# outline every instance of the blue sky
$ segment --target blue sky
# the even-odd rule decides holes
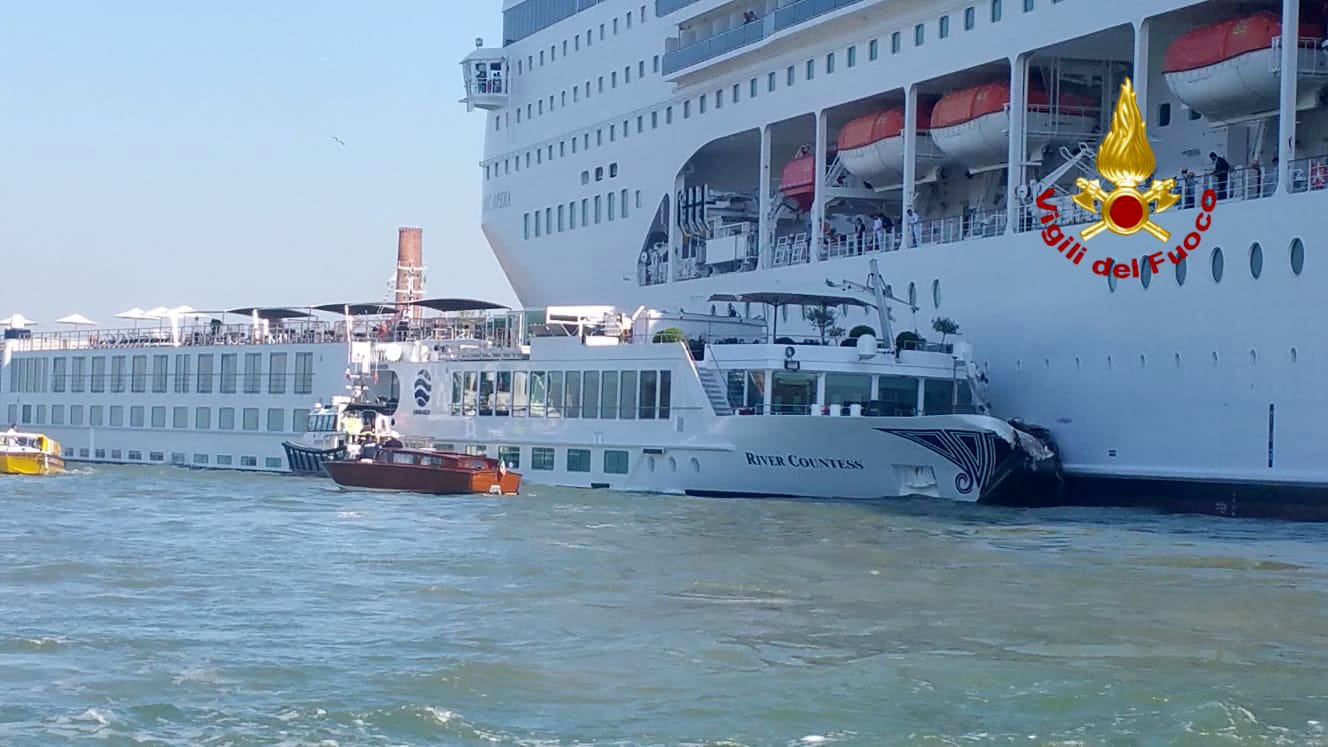
[[[430,296],[461,295],[516,302],[479,229],[483,115],[464,111],[459,62],[479,38],[499,42],[499,0],[405,0],[384,2],[219,0],[45,0],[3,3],[0,20],[0,317],[18,311],[52,329],[54,318],[78,311],[108,325],[112,314],[132,306],[182,305],[210,309],[251,305],[297,305],[381,299],[393,270],[398,226],[422,226]]]

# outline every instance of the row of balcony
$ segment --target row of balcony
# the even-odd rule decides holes
[[[663,74],[668,75],[727,53],[759,42],[782,31],[826,14],[859,3],[864,0],[797,0],[765,16],[683,47],[667,52],[663,59]],[[657,14],[664,5],[671,11],[688,5],[697,0],[657,0]]]

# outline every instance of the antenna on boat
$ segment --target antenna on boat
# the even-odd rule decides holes
[[[828,279],[825,281],[827,286],[840,288],[840,290],[873,294],[881,332],[881,340],[887,353],[894,352],[894,339],[890,323],[890,313],[887,301],[892,301],[906,305],[915,313],[918,309],[915,304],[903,301],[886,292],[886,285],[879,271],[877,260],[873,258],[869,262],[869,271],[866,285],[858,283],[846,279],[836,283]]]

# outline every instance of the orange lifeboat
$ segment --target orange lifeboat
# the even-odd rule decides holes
[[[794,202],[800,212],[807,212],[812,204],[815,191],[815,154],[807,153],[796,157],[785,165],[781,175],[780,192],[785,198]]]
[[[863,180],[878,187],[896,184],[902,180],[903,150],[904,108],[900,106],[856,118],[843,126],[837,139],[839,158],[846,170]],[[918,100],[916,149],[918,161],[935,160],[941,155],[929,137],[933,106],[930,101]]]
[[[1010,87],[1008,81],[995,81],[977,86],[952,91],[941,98],[932,109],[930,137],[946,155],[965,164],[972,170],[981,170],[1005,164],[1008,153]],[[1054,139],[1051,135],[1034,133],[1056,133],[1055,140],[1073,142],[1091,134],[1097,125],[1098,117],[1095,101],[1068,93],[1062,94],[1060,103],[1053,111],[1047,91],[1040,85],[1031,84],[1027,94],[1026,130],[1029,152],[1036,152]]]
[[[1164,57],[1163,72],[1171,92],[1189,108],[1215,120],[1226,120],[1274,110],[1278,107],[1280,83],[1274,41],[1281,36],[1281,16],[1269,10],[1230,19],[1199,27],[1184,33],[1170,44]],[[1318,35],[1316,26],[1302,23],[1298,34],[1302,41],[1314,42]],[[1314,86],[1305,86],[1307,94],[1312,97],[1316,92]]]

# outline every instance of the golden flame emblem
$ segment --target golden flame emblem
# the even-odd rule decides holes
[[[1103,189],[1100,180],[1076,179],[1076,185],[1081,191],[1072,198],[1079,207],[1100,216],[1100,220],[1082,231],[1081,236],[1085,241],[1108,229],[1117,235],[1128,236],[1143,230],[1164,242],[1169,241],[1170,233],[1151,221],[1150,212],[1162,212],[1173,206],[1180,197],[1172,192],[1175,187],[1175,179],[1153,181],[1146,191],[1139,192],[1138,185],[1152,176],[1156,166],[1154,154],[1147,140],[1145,123],[1139,109],[1131,80],[1127,77],[1122,84],[1109,131],[1099,147],[1096,160],[1097,170],[1116,187],[1109,191]]]

